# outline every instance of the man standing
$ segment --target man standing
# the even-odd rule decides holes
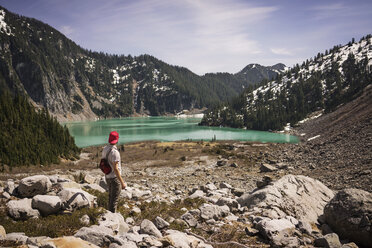
[[[119,135],[117,131],[112,131],[109,136],[109,141],[108,139],[109,144],[105,146],[102,152],[102,158],[106,158],[107,153],[108,154],[107,158],[110,166],[111,166],[111,172],[105,176],[108,187],[109,193],[109,197],[108,210],[112,212],[116,212],[119,198],[121,190],[126,188],[124,181],[121,176],[121,162],[120,153],[117,148],[116,144],[117,144],[119,139]]]

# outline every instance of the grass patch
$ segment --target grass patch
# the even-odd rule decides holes
[[[77,210],[70,214],[60,215],[52,215],[45,217],[41,217],[37,219],[31,219],[24,221],[14,221],[9,217],[4,215],[0,216],[0,223],[5,229],[7,233],[16,232],[24,232],[27,236],[31,237],[38,236],[47,236],[52,238],[56,237],[73,235],[75,232],[84,226],[79,219],[84,215],[88,215],[91,221],[90,225],[97,224],[96,221],[99,216],[103,213],[103,208],[85,208],[83,209]]]

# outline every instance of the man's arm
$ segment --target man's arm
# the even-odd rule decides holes
[[[118,168],[118,163],[119,163],[118,161],[114,163],[114,172],[116,176],[119,180],[121,184],[123,190],[124,188],[125,190],[126,186],[124,182],[123,178],[122,178]]]

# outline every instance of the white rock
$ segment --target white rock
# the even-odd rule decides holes
[[[187,197],[191,199],[199,198],[203,198],[205,195],[205,193],[201,190],[197,190],[191,195]]]
[[[124,220],[123,216],[119,213],[113,213],[109,211],[106,211],[103,215],[99,217],[98,222],[99,225],[102,226],[109,228],[116,234],[118,234],[120,235],[125,233],[129,231],[129,226]]]
[[[114,238],[113,235],[113,231],[109,228],[102,226],[93,225],[93,226],[88,227],[84,227],[78,230],[78,232],[73,236],[77,237],[94,244],[100,247],[102,247],[111,243],[111,241],[110,240]]]
[[[28,237],[24,234],[26,233],[15,232],[13,233],[8,233],[5,238],[6,241],[13,241],[18,242],[24,244],[26,244]]]
[[[170,224],[162,218],[159,216],[157,216],[154,221],[155,226],[159,229],[161,230],[162,229],[169,227]]]
[[[85,184],[84,183],[83,188],[86,189],[96,190],[102,193],[105,193],[106,191],[106,190],[97,184]]]
[[[25,199],[17,200],[13,200],[9,201],[6,205],[8,210],[9,215],[14,219],[17,220],[25,220],[31,218],[35,218],[39,217],[40,214],[38,210],[32,208],[32,199],[24,198]]]
[[[54,246],[58,248],[60,247],[79,248],[97,248],[99,247],[89,242],[83,240],[79,238],[71,236],[65,236],[63,237],[55,238],[46,240],[43,242],[47,242],[47,244],[51,244],[56,245]],[[51,247],[49,246],[45,246],[46,247]],[[45,247],[43,246],[41,246],[41,247]]]
[[[40,213],[44,216],[57,213],[61,210],[62,206],[62,202],[61,200],[58,196],[46,195],[37,195],[33,197],[32,202],[32,208],[39,210]]]
[[[294,225],[287,219],[281,218],[283,219],[268,219],[266,218],[261,221],[255,226],[265,238],[272,239],[273,236],[278,234],[279,233],[284,231],[288,233],[289,233],[295,229],[295,225]]]
[[[227,206],[219,206],[211,204],[204,203],[204,204],[199,207],[199,208],[201,212],[200,216],[205,220],[215,219],[215,220],[219,218],[220,217],[227,216],[230,212],[229,207]]]
[[[140,227],[140,233],[144,234],[148,234],[156,237],[161,238],[162,236],[161,232],[157,229],[155,225],[149,220],[146,219],[142,221]]]
[[[323,214],[324,206],[332,199],[334,195],[333,191],[328,188],[319,181],[305,176],[286,175],[274,183],[256,191],[251,194],[247,193],[236,200],[243,206],[247,206],[250,210],[256,207],[262,211],[262,215],[272,218],[277,217],[283,218],[288,215],[293,216],[299,220],[302,220],[311,223],[317,222],[318,217]]]
[[[96,201],[96,197],[80,189],[76,189],[70,188],[72,189],[65,189],[59,192],[58,195],[60,197],[63,204],[64,209],[75,210],[75,209],[79,209],[85,207],[92,207],[94,206]]]
[[[205,244],[202,240],[198,239],[195,237],[179,231],[173,230],[167,230],[164,239],[168,240],[173,247],[178,248],[189,248],[200,247],[209,248],[213,248],[212,246]]]
[[[52,184],[50,180],[47,176],[41,175],[34,175],[36,176],[32,176],[24,178],[20,181],[18,188],[18,192],[20,196],[25,197],[32,197],[39,194],[45,194],[50,191]]]
[[[1,225],[0,226],[0,240],[5,238],[6,236],[6,232],[5,228]]]

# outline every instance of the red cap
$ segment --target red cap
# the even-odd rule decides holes
[[[114,131],[112,131],[109,136],[109,140],[108,140],[110,144],[115,144],[117,143],[119,139],[119,135],[118,132]]]

